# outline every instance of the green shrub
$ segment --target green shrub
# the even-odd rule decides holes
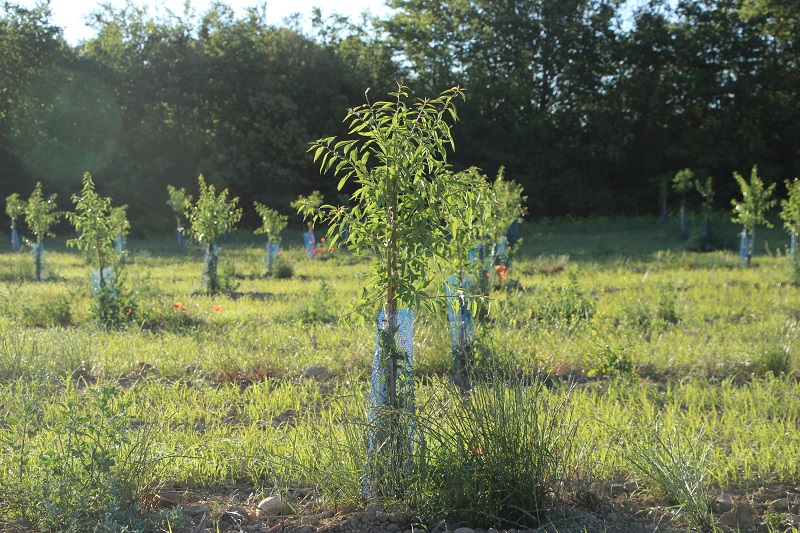
[[[570,273],[569,282],[565,285],[558,286],[553,282],[547,288],[536,292],[533,307],[530,312],[531,318],[542,321],[565,321],[570,323],[580,320],[587,320],[592,317],[595,311],[595,301],[587,296],[579,286],[577,273]]]
[[[279,258],[276,262],[273,270],[273,274],[275,278],[280,279],[291,279],[294,275],[294,268],[291,262],[283,258]]]
[[[16,515],[29,521],[41,530],[102,531],[149,531],[166,517],[158,514],[149,515],[144,508],[145,503],[152,501],[160,478],[162,458],[155,450],[156,435],[163,427],[134,420],[131,415],[133,399],[112,386],[88,389],[86,396],[77,394],[75,383],[69,379],[57,405],[46,406],[39,401],[36,387],[20,382],[14,386],[14,392],[0,398],[7,407],[10,430],[0,434],[5,455],[10,459],[0,463],[0,481]]]

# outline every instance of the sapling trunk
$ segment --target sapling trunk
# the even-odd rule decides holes
[[[392,172],[387,172],[387,189],[390,193],[391,202],[387,209],[387,225],[390,231],[387,255],[387,292],[385,312],[388,331],[384,338],[387,343],[393,346],[384,346],[384,354],[390,354],[388,382],[387,381],[389,405],[392,409],[397,409],[397,368],[396,349],[394,341],[394,332],[396,328],[396,318],[397,304],[396,300],[397,290],[395,279],[396,263],[396,216],[398,199],[395,178]]]

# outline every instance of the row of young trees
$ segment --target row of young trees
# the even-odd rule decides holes
[[[238,17],[222,3],[201,14],[191,11],[156,18],[134,5],[100,8],[93,22],[98,35],[74,47],[64,43],[45,6],[29,10],[9,2],[0,12],[0,195],[46,180],[59,195],[69,194],[84,171],[91,171],[103,193],[126,201],[137,231],[158,232],[166,217],[145,200],[169,183],[188,188],[198,174],[213,176],[216,186],[235,189],[248,204],[255,200],[275,209],[315,188],[331,199],[337,192],[333,183],[317,181],[306,143],[335,128],[349,102],[360,101],[366,88],[384,95],[399,78],[423,94],[436,94],[453,85],[466,86],[466,100],[460,108],[461,126],[453,135],[459,150],[448,159],[455,169],[504,167],[528,190],[530,211],[546,215],[657,211],[660,181],[687,166],[699,175],[728,176],[758,163],[768,185],[800,174],[798,122],[792,119],[800,103],[800,34],[795,3],[788,0],[655,0],[647,3],[615,0],[526,0],[522,2],[390,0],[394,12],[383,20],[353,21],[316,12],[310,34],[297,25],[268,26],[258,8]],[[732,198],[736,184],[721,182],[718,198]],[[246,214],[245,223],[256,226],[258,217]]]

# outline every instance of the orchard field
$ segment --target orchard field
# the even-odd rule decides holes
[[[793,283],[781,228],[760,233],[752,268],[740,267],[736,226],[715,226],[719,250],[701,254],[654,218],[543,221],[523,224],[522,242],[504,279],[497,275],[491,297],[476,316],[477,355],[471,378],[454,383],[446,309],[418,312],[413,342],[417,390],[413,433],[416,444],[405,495],[392,501],[365,502],[361,497],[365,450],[366,400],[375,341],[375,309],[352,310],[369,265],[344,249],[309,260],[302,249],[299,228],[285,233],[282,246],[283,277],[265,276],[264,241],[238,232],[219,248],[224,291],[211,295],[198,288],[204,254],[197,245],[179,253],[171,240],[130,240],[123,277],[131,293],[130,322],[112,330],[92,322],[89,266],[60,239],[47,242],[48,281],[32,282],[32,257],[25,253],[0,252],[0,530],[151,531],[414,530],[458,527],[563,531],[743,530],[796,531],[800,522],[800,288]],[[278,495],[277,507],[262,501]]]

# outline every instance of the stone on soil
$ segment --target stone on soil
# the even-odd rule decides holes
[[[755,520],[756,512],[748,503],[737,503],[733,509],[723,514],[719,519],[719,523],[735,530],[743,530],[755,528]]]
[[[774,511],[788,511],[790,507],[790,500],[787,498],[780,498],[768,503],[768,507]]]
[[[270,515],[283,514],[286,509],[286,505],[283,499],[280,495],[274,495],[262,500],[257,507],[266,514]]]

